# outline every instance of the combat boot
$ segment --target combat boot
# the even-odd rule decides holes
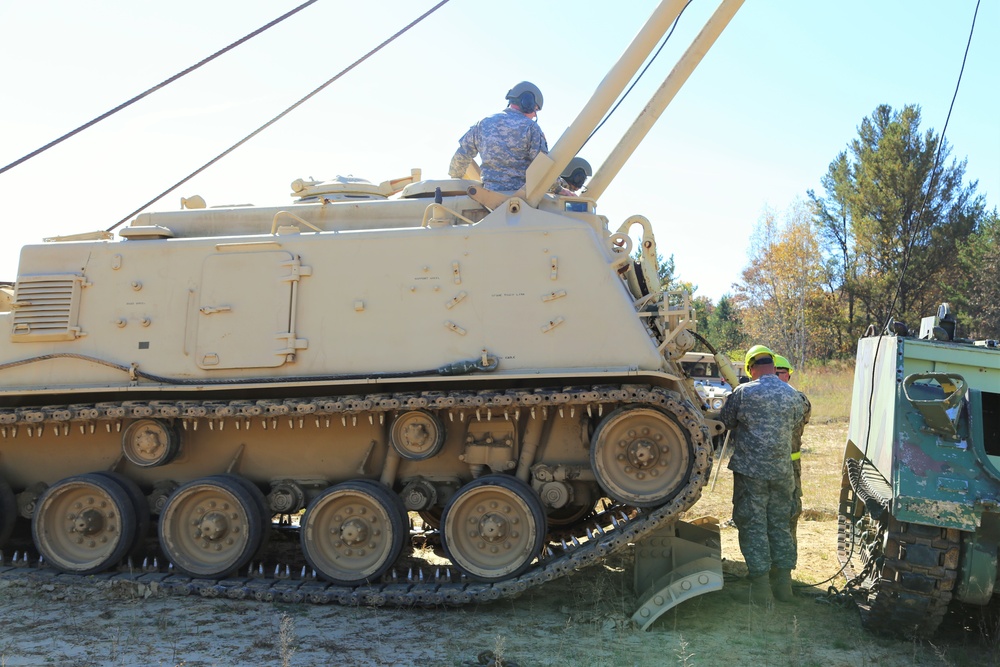
[[[749,598],[751,603],[762,606],[772,602],[772,593],[768,574],[764,574],[756,577],[749,578],[750,588]]]
[[[771,589],[775,598],[781,602],[792,602],[794,599],[791,584],[791,569],[772,569],[770,576],[770,581]]]

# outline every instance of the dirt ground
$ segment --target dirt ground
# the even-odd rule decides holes
[[[688,517],[709,514],[722,520],[725,589],[685,601],[642,632],[629,621],[636,607],[631,553],[546,585],[514,600],[461,608],[395,609],[280,604],[191,597],[145,596],[97,582],[70,584],[0,578],[0,666],[33,665],[83,666],[98,665],[205,666],[254,665],[396,665],[459,666],[476,663],[480,652],[492,651],[520,667],[547,665],[627,666],[678,665],[781,665],[854,666],[883,665],[1000,665],[1000,651],[995,632],[985,631],[974,615],[953,614],[935,638],[886,639],[862,630],[857,610],[824,602],[828,585],[843,586],[842,576],[822,585],[811,585],[837,573],[836,538],[837,469],[847,425],[810,425],[804,445],[804,469],[810,477],[805,496],[806,518],[799,526],[800,566],[796,572],[797,602],[758,608],[742,603],[747,588],[741,577],[745,570],[733,527],[728,527],[732,475],[723,469],[716,490],[707,492]]]

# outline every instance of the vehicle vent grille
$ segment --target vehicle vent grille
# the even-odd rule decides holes
[[[12,316],[11,338],[13,342],[27,342],[73,340],[84,335],[78,324],[81,291],[87,284],[83,276],[78,274],[45,275],[20,276],[16,282]]]

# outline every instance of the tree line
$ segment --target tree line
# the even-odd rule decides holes
[[[987,211],[985,197],[977,193],[978,181],[965,182],[966,161],[951,157],[952,147],[932,130],[920,131],[920,107],[908,104],[898,111],[882,104],[859,124],[857,136],[833,159],[821,180],[822,192],[808,191],[805,198],[792,203],[785,211],[765,210],[755,227],[748,248],[749,261],[732,291],[715,302],[697,294],[694,299],[699,332],[720,350],[738,354],[756,342],[767,342],[800,367],[807,361],[853,358],[858,338],[867,332],[908,329],[916,336],[922,318],[934,314],[941,303],[949,303],[960,324],[956,336],[975,339],[1000,339],[1000,222],[995,208]],[[666,286],[685,286],[673,276],[672,256],[661,273]]]

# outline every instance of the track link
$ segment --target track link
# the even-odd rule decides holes
[[[959,530],[900,522],[890,517],[884,550],[884,562],[875,593],[869,596],[869,609],[862,616],[866,626],[877,631],[922,636],[933,634],[943,619],[953,595],[959,556]]]
[[[927,636],[933,634],[941,623],[953,596],[960,552],[960,534],[958,530],[897,521],[889,512],[889,499],[879,492],[878,485],[869,483],[860,487],[857,497],[865,502],[864,516],[854,519],[841,512],[837,551],[851,578],[847,587],[855,589],[855,596],[865,628],[878,633],[910,636]],[[849,570],[851,557],[856,551],[863,564],[861,571]],[[852,477],[852,485],[857,486],[856,480]],[[873,516],[874,509],[879,516]]]

